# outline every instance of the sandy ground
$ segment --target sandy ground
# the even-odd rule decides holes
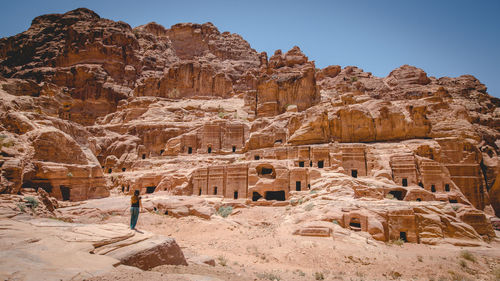
[[[187,257],[202,255],[213,257],[217,263],[215,267],[204,265],[174,266],[159,266],[148,272],[137,272],[129,273],[129,269],[93,279],[98,280],[208,280],[206,276],[226,280],[500,280],[500,242],[498,238],[490,243],[480,247],[459,247],[445,244],[436,246],[408,243],[400,245],[375,241],[364,232],[335,231],[333,237],[308,237],[292,235],[295,225],[289,219],[290,209],[286,207],[253,207],[238,209],[238,213],[225,218],[214,215],[210,221],[191,216],[179,218],[153,213],[140,213],[138,228],[175,238]],[[116,215],[102,219],[101,223],[118,222],[127,224],[129,219],[128,215]],[[175,277],[174,273],[202,275],[206,277]]]

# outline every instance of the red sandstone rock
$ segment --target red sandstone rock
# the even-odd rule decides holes
[[[76,201],[109,196],[110,192],[128,194],[137,188],[142,194],[163,192],[170,195],[201,195],[207,199],[145,201],[147,208],[178,217],[193,215],[209,219],[221,200],[234,200],[234,204],[287,205],[300,208],[299,199],[322,203],[333,199],[343,202],[372,202],[361,208],[325,209],[341,226],[352,231],[361,231],[380,241],[398,239],[403,232],[408,241],[435,244],[457,239],[481,241],[494,236],[488,226],[488,216],[499,213],[498,163],[500,130],[499,100],[488,95],[485,86],[472,76],[433,78],[417,67],[403,65],[383,79],[354,66],[330,66],[318,71],[297,46],[285,53],[278,50],[268,60],[266,52],[259,54],[239,35],[220,31],[212,24],[177,24],[168,29],[152,22],[133,29],[125,23],[103,19],[88,9],[78,9],[64,14],[45,15],[34,19],[30,28],[22,34],[0,40],[0,113],[1,149],[0,193],[16,193],[28,188],[37,188],[60,200]],[[303,233],[328,233],[326,229],[313,227]],[[314,209],[304,220],[315,221]]]
[[[341,67],[338,65],[331,65],[333,66],[324,67],[326,68],[322,69],[318,72],[317,71],[316,78],[317,80],[321,80],[327,77],[333,78],[338,75],[341,71]]]
[[[118,259],[123,264],[137,267],[144,270],[147,270],[157,266],[166,264],[177,265],[187,265],[187,263],[182,252],[175,239],[158,236],[156,237],[152,237],[147,240],[139,242],[130,246],[118,249],[106,254],[109,256]]]
[[[425,85],[430,83],[430,79],[429,79],[424,71],[415,67],[407,65],[404,65],[392,71],[388,76],[385,82],[392,86],[410,84],[416,84]]]
[[[314,62],[309,62],[307,58],[296,46],[283,55],[279,49],[269,60],[267,71],[258,78],[256,106],[256,114],[258,117],[267,116],[273,116],[285,112],[288,105],[296,105],[300,112],[319,102],[319,91],[316,85],[315,76],[315,69]]]
[[[491,200],[491,203],[494,209],[497,216],[497,218],[500,214],[500,175],[497,175],[497,177],[493,186],[490,190],[489,192],[489,196]]]

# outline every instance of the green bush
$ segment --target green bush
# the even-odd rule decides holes
[[[222,206],[217,210],[217,214],[224,218],[228,217],[232,212],[233,211],[233,207],[231,206]]]
[[[37,208],[39,203],[37,199],[33,197],[25,197],[24,199],[27,204],[29,204],[30,208],[33,209],[33,210]]]
[[[14,141],[10,139],[5,142],[0,143],[0,147],[8,147],[6,148],[14,146]]]
[[[391,240],[385,243],[390,246],[393,245],[401,246],[405,243],[404,240],[403,240],[400,238],[396,239],[398,240]]]
[[[306,211],[310,211],[314,208],[314,204],[312,203],[310,203],[304,207],[305,212]]]
[[[476,259],[474,255],[468,251],[466,250],[462,251],[461,251],[460,255],[463,259],[471,261],[475,263],[476,261]]]
[[[223,256],[221,255],[217,257],[217,259],[218,263],[222,266],[227,266],[227,259]]]
[[[470,281],[473,280],[464,275],[459,273],[457,273],[453,271],[448,271],[449,275],[450,273],[450,278],[449,276],[448,280],[453,281]]]
[[[391,271],[390,273],[389,271],[389,276],[393,277],[391,278],[394,279],[399,279],[402,275],[402,274],[396,271]]]
[[[315,272],[314,274],[315,280],[324,280],[324,276],[322,272]]]
[[[21,203],[18,203],[17,206],[21,212],[25,212],[25,205]]]
[[[218,107],[218,117],[220,118],[224,118],[224,117],[226,114],[225,110],[220,104]]]
[[[272,272],[266,272],[262,273],[258,273],[256,274],[258,278],[263,279],[265,279],[273,281],[280,281],[281,279],[282,278],[278,275]]]

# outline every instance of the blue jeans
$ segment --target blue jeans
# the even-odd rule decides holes
[[[139,207],[131,207],[130,212],[131,212],[131,216],[130,227],[131,229],[135,229],[135,225],[136,226],[139,214]]]

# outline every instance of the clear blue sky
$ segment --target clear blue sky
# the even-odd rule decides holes
[[[95,11],[102,17],[127,22],[133,27],[153,21],[168,27],[178,22],[214,23],[221,32],[228,31],[242,35],[256,51],[265,51],[270,55],[277,49],[287,50],[297,44],[311,60],[315,60],[318,68],[336,64],[343,66],[354,65],[381,77],[385,76],[393,69],[405,64],[414,65],[423,69],[431,76],[441,77],[446,76],[455,77],[465,74],[472,74],[487,86],[490,95],[500,97],[500,1],[426,0],[409,0],[303,1],[259,1],[217,1],[177,0],[173,1],[91,0],[86,1],[66,0],[22,1],[2,1],[0,15],[0,37],[10,36],[26,30],[35,16],[48,13],[62,13],[78,7],[86,7]]]

